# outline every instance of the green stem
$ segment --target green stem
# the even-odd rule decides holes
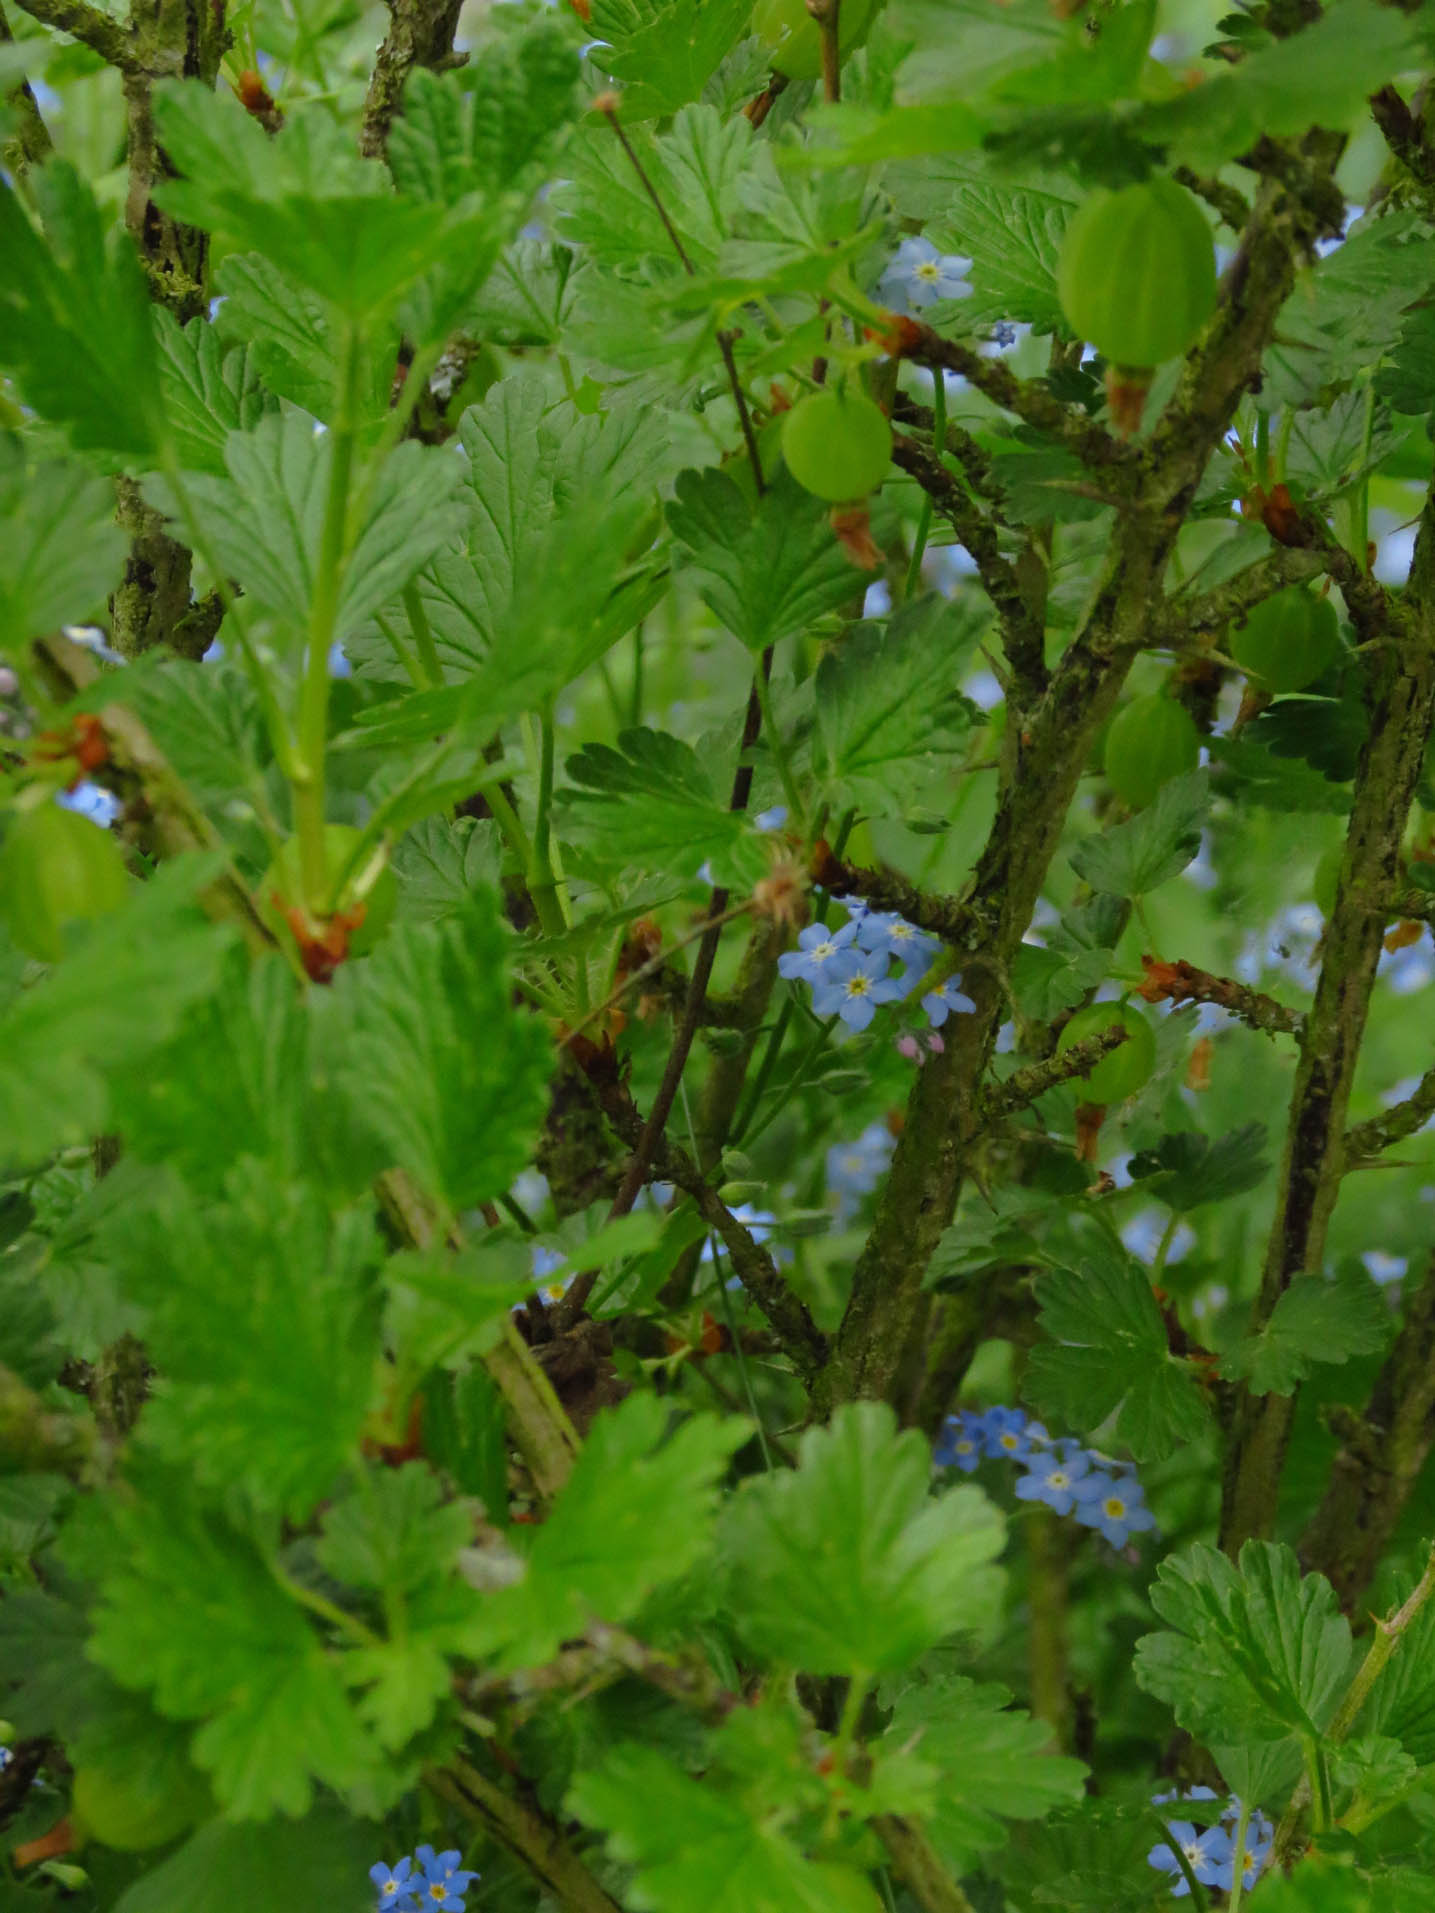
[[[757,1072],[731,1131],[730,1140],[734,1146],[741,1142],[770,1079],[793,1015],[792,999],[788,997],[783,1003],[770,1033]]]
[[[644,699],[644,677],[645,651],[643,626],[641,622],[635,627],[633,634],[633,672],[630,723],[635,727],[641,725]]]
[[[835,1014],[824,1022],[807,1053],[803,1056],[786,1087],[759,1121],[744,1135],[743,1139],[749,1147],[776,1118],[796,1094],[826,1050],[839,1019]]]
[[[1257,484],[1267,489],[1270,482],[1270,413],[1258,409],[1256,417],[1255,448],[1255,477]]]
[[[429,687],[438,688],[444,684],[444,675],[416,581],[411,581],[403,590],[403,601],[424,676]]]
[[[784,738],[777,725],[773,706],[770,681],[767,673],[758,670],[754,678],[767,746],[776,765],[789,808],[792,828],[797,828],[805,824],[806,812],[791,767]]]
[[[1295,410],[1289,407],[1284,411],[1276,443],[1274,470],[1274,480],[1278,483],[1285,482],[1289,447],[1295,421]]]
[[[503,837],[522,868],[527,869],[531,855],[531,847],[526,833],[511,803],[498,783],[486,792],[486,801]]]
[[[1246,1843],[1251,1814],[1250,1803],[1243,1799],[1234,1843],[1233,1881],[1227,1906],[1227,1913],[1238,1913],[1244,1893],[1245,1883]]]
[[[1364,574],[1368,569],[1369,517],[1369,474],[1368,470],[1373,432],[1375,399],[1373,379],[1367,386],[1364,410],[1361,455],[1361,476],[1351,503],[1353,558],[1358,570]]]
[[[355,420],[358,408],[359,344],[354,326],[345,323],[339,337],[339,387],[335,419],[330,431],[330,464],[318,563],[311,604],[306,665],[300,695],[297,762],[291,775],[303,893],[308,909],[318,917],[329,908],[324,831],[327,722],[330,679],[329,658],[336,630],[348,539],[349,504],[355,452]]]
[[[1173,1210],[1170,1216],[1157,1246],[1150,1271],[1150,1282],[1153,1287],[1157,1285],[1163,1272],[1168,1254],[1180,1224],[1180,1213]]]
[[[924,494],[905,587],[907,597],[913,597],[920,585],[921,569],[933,516],[933,503],[930,494]],[[933,451],[938,464],[945,468],[946,414],[945,374],[939,370],[934,373],[933,408]]]
[[[532,842],[527,871],[528,888],[545,934],[560,935],[569,927],[552,860],[551,813],[554,782],[555,730],[551,705],[541,713],[539,721],[539,781]],[[531,740],[532,726],[529,720],[526,724]]]

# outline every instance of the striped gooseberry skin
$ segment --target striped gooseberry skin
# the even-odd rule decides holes
[[[1329,601],[1305,587],[1294,586],[1276,593],[1252,607],[1243,623],[1231,627],[1226,644],[1231,656],[1265,690],[1275,694],[1301,690],[1322,675],[1336,657],[1340,644],[1337,614]]]
[[[1214,248],[1207,220],[1191,193],[1171,179],[1160,175],[1118,190],[1097,190],[1078,210],[1066,232],[1058,267],[1058,293],[1071,328],[1116,366],[1150,368],[1186,352],[1215,308],[1216,286]]]

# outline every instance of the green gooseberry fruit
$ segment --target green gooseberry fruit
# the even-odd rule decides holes
[[[1168,177],[1157,174],[1146,181],[1114,191],[1098,190],[1082,204],[1068,226],[1058,263],[1057,284],[1063,312],[1076,334],[1096,347],[1113,366],[1147,369],[1186,352],[1215,308],[1216,290],[1214,246],[1207,219],[1191,193]]]
[[[1316,866],[1312,886],[1312,895],[1323,916],[1328,919],[1332,914],[1335,903],[1339,877],[1344,855],[1344,843],[1340,842],[1331,846],[1323,853]]]
[[[146,1786],[132,1774],[84,1764],[75,1770],[72,1785],[72,1820],[79,1835],[91,1837],[117,1851],[140,1852],[168,1844],[213,1809],[207,1789],[198,1776],[188,1776],[175,1786]]]
[[[864,394],[825,389],[806,396],[782,416],[782,455],[795,479],[805,489],[828,503],[847,503],[865,498],[883,479],[890,461],[892,444],[891,424],[878,406]]]
[[[298,838],[292,838],[282,846],[262,882],[259,894],[261,911],[276,931],[288,931],[282,908],[276,909],[272,898],[277,894],[283,906],[298,907],[304,902]],[[364,920],[350,938],[349,953],[358,957],[371,949],[393,918],[397,900],[397,885],[391,869],[386,866],[362,901],[365,905]],[[340,824],[325,825],[326,866],[332,883],[349,860],[362,833],[355,827]],[[336,912],[351,909],[357,900],[347,890],[338,896],[333,906]]]
[[[757,0],[751,20],[753,34],[768,48],[771,68],[791,80],[817,80],[822,74],[821,30],[802,0]],[[841,0],[838,24],[839,53],[844,57],[865,40],[878,0]]]
[[[65,956],[65,927],[78,920],[99,918],[122,908],[128,894],[129,877],[115,836],[86,817],[48,801],[14,816],[0,851],[0,912],[16,945],[31,956],[52,964]]]
[[[1127,1040],[1102,1058],[1084,1079],[1073,1079],[1073,1085],[1089,1103],[1107,1105],[1125,1100],[1145,1085],[1154,1071],[1156,1056],[1155,1034],[1147,1018],[1128,1004],[1097,1003],[1077,1012],[1066,1024],[1058,1041],[1058,1054],[1064,1053],[1077,1043],[1119,1024],[1127,1030]]]
[[[1158,693],[1135,699],[1116,714],[1105,736],[1104,769],[1109,785],[1133,808],[1140,809],[1152,802],[1163,785],[1175,777],[1193,771],[1199,763],[1200,734],[1188,712],[1168,696]]]
[[[1243,622],[1230,628],[1227,641],[1228,652],[1249,676],[1258,679],[1260,689],[1276,694],[1301,690],[1323,674],[1335,657],[1340,645],[1337,615],[1330,601],[1299,585],[1278,592],[1253,607]]]

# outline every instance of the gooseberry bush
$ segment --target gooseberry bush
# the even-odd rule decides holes
[[[1435,1909],[1435,966],[1434,17],[1416,0],[690,0],[386,0],[3,0],[0,64],[0,1911],[459,1913],[1137,1913],[1164,1905],[1316,1913]]]

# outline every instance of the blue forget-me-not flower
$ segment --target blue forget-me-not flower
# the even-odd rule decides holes
[[[878,291],[892,309],[908,312],[929,306],[942,299],[954,299],[969,296],[972,290],[964,275],[971,269],[972,259],[963,256],[940,254],[934,244],[923,236],[913,235],[903,239],[896,254],[885,269],[879,282]]]

